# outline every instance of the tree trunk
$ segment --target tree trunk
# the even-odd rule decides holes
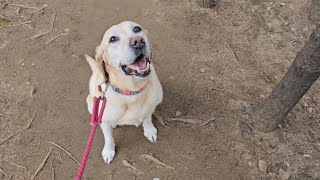
[[[319,24],[311,35],[309,39],[304,46],[297,55],[295,59],[285,75],[272,91],[270,95],[263,102],[258,105],[257,113],[258,117],[256,124],[256,128],[261,131],[270,131],[277,127],[278,124],[283,122],[284,119],[287,115],[309,89],[312,85],[318,78],[320,75],[320,25]]]
[[[217,4],[217,0],[197,0],[198,5],[203,8],[212,8]]]

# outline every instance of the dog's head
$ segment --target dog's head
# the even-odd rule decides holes
[[[125,21],[121,23],[113,26],[108,29],[105,33],[102,40],[101,45],[97,47],[96,52],[96,61],[104,61],[105,64],[122,73],[126,76],[131,76],[137,78],[144,79],[148,77],[151,71],[150,67],[151,51],[150,41],[148,37],[147,31],[143,29],[140,25],[134,22],[130,21]]]

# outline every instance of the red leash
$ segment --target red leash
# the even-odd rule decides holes
[[[81,180],[85,167],[88,156],[90,152],[90,150],[95,134],[97,128],[101,123],[101,121],[105,107],[106,103],[106,97],[102,96],[100,98],[94,97],[93,104],[93,109],[91,117],[90,123],[92,126],[92,128],[88,139],[87,144],[84,151],[80,165],[78,169],[77,174],[75,179],[77,180]],[[100,111],[99,113],[99,108],[100,100],[102,100],[102,103]],[[99,90],[101,93],[101,88],[99,85]]]

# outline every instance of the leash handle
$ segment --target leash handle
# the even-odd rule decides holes
[[[81,162],[79,167],[77,173],[75,180],[81,180],[86,164],[87,159],[89,155],[90,151],[97,128],[100,124],[102,120],[102,118],[106,104],[106,97],[102,96],[101,98],[94,97],[93,102],[93,109],[90,121],[90,123],[92,126],[92,128],[88,139],[87,142],[84,153],[83,154]],[[102,103],[101,107],[100,112],[98,112],[99,108],[100,100],[102,97]]]

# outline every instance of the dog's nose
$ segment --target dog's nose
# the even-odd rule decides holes
[[[132,37],[130,40],[130,45],[132,48],[139,49],[143,48],[145,46],[145,42],[143,37],[139,36],[134,36],[136,37]]]

